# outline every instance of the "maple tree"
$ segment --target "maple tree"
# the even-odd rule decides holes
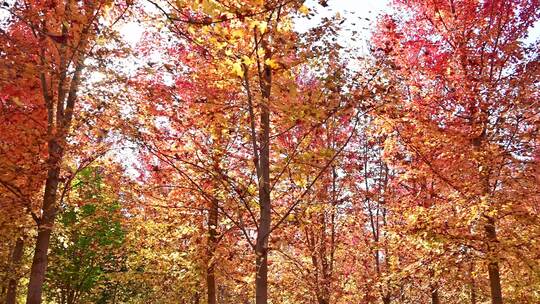
[[[518,240],[507,229],[513,230],[519,218],[532,216],[525,201],[513,199],[520,193],[528,193],[535,182],[526,168],[532,159],[537,133],[537,118],[534,110],[536,102],[535,77],[537,71],[533,49],[520,40],[528,35],[528,30],[538,17],[538,3],[534,1],[490,1],[485,3],[473,1],[436,1],[432,3],[420,2],[398,2],[404,12],[412,12],[411,16],[402,15],[402,19],[387,17],[381,21],[381,29],[376,39],[379,54],[391,67],[401,88],[401,101],[384,109],[385,127],[391,135],[386,145],[389,156],[402,171],[402,181],[410,195],[410,214],[409,222],[415,229],[424,231],[423,239],[439,243],[449,242],[460,244],[455,250],[472,250],[488,273],[491,303],[503,303],[503,294],[501,261],[516,253],[515,245]],[[506,296],[510,299],[519,294],[515,292]]]
[[[291,30],[287,11],[296,6],[277,2],[273,5],[261,5],[245,8],[247,13],[222,11],[223,16],[233,16],[223,22],[199,22],[195,19],[186,21],[172,14],[182,14],[183,7],[173,7],[173,12],[169,13],[162,7],[156,4],[166,15],[167,19],[173,22],[172,31],[179,35],[189,34],[195,52],[200,52],[204,59],[203,66],[194,66],[194,56],[182,58],[187,66],[192,67],[194,72],[187,74],[193,79],[199,78],[199,73],[204,75],[203,92],[195,91],[197,100],[190,101],[193,90],[198,90],[200,85],[183,80],[179,83],[181,94],[176,97],[178,102],[195,102],[187,111],[199,110],[206,122],[211,115],[212,123],[206,135],[211,137],[210,151],[196,143],[192,144],[201,148],[202,156],[212,158],[207,166],[202,163],[200,157],[196,160],[185,160],[186,152],[164,151],[160,146],[152,153],[180,174],[200,192],[209,203],[209,242],[215,238],[214,224],[220,208],[220,200],[186,172],[193,170],[180,168],[176,163],[183,162],[217,178],[225,179],[227,184],[221,186],[231,187],[220,191],[233,192],[248,213],[247,221],[255,226],[256,236],[254,240],[249,234],[252,227],[247,227],[243,218],[235,219],[225,207],[221,208],[226,217],[240,229],[255,252],[256,260],[255,292],[258,303],[266,303],[268,288],[268,240],[272,231],[277,228],[302,199],[285,206],[285,214],[279,217],[276,225],[271,226],[271,189],[278,189],[277,184],[292,160],[285,160],[285,166],[271,184],[270,169],[270,130],[280,133],[278,123],[275,128],[270,125],[271,113],[290,125],[289,103],[306,102],[298,97],[295,81],[287,76],[294,73],[293,67],[299,64],[301,59],[294,53],[288,54],[290,45],[268,45],[267,39],[286,41],[294,41],[295,37]],[[238,155],[225,155],[243,161],[238,169],[242,176],[231,177],[225,173],[233,168],[221,168],[220,160],[227,151],[221,151],[216,155],[214,151],[220,149],[214,141],[227,140],[236,140],[225,145],[237,150]],[[202,11],[210,16],[192,16],[202,20],[220,12],[220,7],[205,6],[203,2]],[[188,128],[197,127],[193,132],[199,133],[207,128],[190,121],[187,126],[178,125],[178,132],[186,132]],[[322,174],[321,171],[312,183],[297,187],[296,195],[303,197]],[[224,129],[231,119],[242,119],[246,123],[236,130]],[[169,132],[177,126],[170,126],[158,133],[165,133],[168,140],[174,141],[175,134]],[[211,35],[209,47],[197,35],[198,31]],[[226,110],[216,110],[220,108],[239,109],[244,113],[242,118]],[[149,111],[159,113],[170,106],[161,104],[158,110],[154,103]],[[227,72],[228,80],[221,75],[211,76],[227,67],[232,72]],[[254,199],[260,207],[257,219],[252,205]],[[209,87],[207,81],[213,77],[218,88]],[[167,122],[179,123],[173,115],[169,114]],[[233,134],[238,133],[248,141],[238,141]],[[213,303],[214,292],[209,290],[209,302]],[[210,286],[214,285],[211,273],[208,281]],[[161,167],[154,164],[156,171],[162,171]],[[177,111],[179,105],[174,103],[173,111]],[[216,53],[214,43],[220,44]],[[165,68],[175,65],[167,62]],[[275,100],[270,108],[269,99]],[[246,18],[233,17],[246,14]],[[273,90],[273,83],[280,85]],[[261,11],[250,15],[249,11]],[[312,116],[325,114],[314,112]],[[293,159],[297,151],[291,151]],[[221,105],[222,99],[229,104]],[[329,167],[329,163],[324,166],[323,171]],[[231,89],[222,89],[227,84]],[[245,93],[245,101],[240,99]],[[221,10],[228,9],[224,4]],[[310,134],[314,128],[308,128]],[[229,94],[224,96],[219,91]],[[253,171],[246,171],[251,166]],[[212,272],[212,266],[207,270]]]
[[[385,303],[535,303],[540,301],[539,208],[540,161],[538,44],[527,37],[540,16],[538,0],[437,0],[393,1],[389,10],[372,23],[367,52],[341,41],[343,31],[352,31],[355,40],[360,26],[337,13],[304,30],[301,25],[318,18],[319,10],[341,6],[331,1],[272,0],[176,1],[27,0],[2,2],[0,18],[0,264],[1,301],[35,303]],[[122,32],[127,30],[141,39],[134,42]]]
[[[41,183],[45,184],[41,200],[34,197],[29,197],[19,185],[12,185],[13,179],[2,182],[6,189],[24,198],[25,208],[31,215],[38,228],[34,256],[30,273],[27,303],[40,303],[42,290],[47,264],[47,254],[51,233],[58,208],[58,199],[62,200],[66,187],[65,181],[71,179],[73,175],[61,173],[65,157],[74,114],[78,110],[76,106],[85,67],[99,35],[99,27],[107,23],[100,18],[112,3],[67,1],[63,2],[31,1],[27,2],[3,3],[3,8],[9,13],[6,31],[2,31],[2,41],[3,47],[2,58],[6,68],[2,90],[4,105],[10,106],[14,112],[13,119],[21,121],[21,124],[8,124],[15,132],[27,140],[25,144],[9,147],[15,151],[16,165],[29,171],[20,183],[40,193]],[[64,189],[60,196],[59,189],[62,184]],[[10,130],[6,129],[3,134],[9,134]],[[14,87],[19,82],[23,87]],[[14,150],[23,146],[23,151]]]
[[[4,277],[6,282],[10,281],[6,297],[9,303],[14,303],[17,281],[20,271],[15,271],[22,257],[22,252],[30,223],[32,210],[32,202],[38,194],[35,184],[43,178],[43,174],[38,173],[43,169],[43,165],[39,162],[45,148],[44,141],[35,141],[36,136],[41,139],[45,119],[44,110],[32,97],[36,89],[35,84],[29,84],[6,73],[5,78],[10,80],[11,84],[6,84],[2,89],[3,94],[2,99],[2,143],[1,154],[10,157],[3,157],[1,163],[2,204],[3,215],[2,220],[2,240],[4,249],[3,254],[12,255],[12,259],[6,259]],[[28,106],[24,106],[18,98],[23,98],[29,102]]]

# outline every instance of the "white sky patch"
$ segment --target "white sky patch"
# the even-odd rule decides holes
[[[339,34],[338,42],[347,49],[358,49],[362,52],[367,52],[367,42],[370,38],[370,32],[374,25],[379,15],[384,14],[390,11],[389,0],[331,0],[327,1],[327,6],[323,7],[317,0],[307,0],[305,4],[315,16],[309,18],[303,17],[295,20],[295,28],[299,33],[303,33],[321,23],[323,18],[329,18],[336,15],[343,19],[342,29]]]
[[[535,42],[535,41],[540,39],[540,20],[537,20],[529,30],[528,35],[528,37],[523,41],[528,44]]]
[[[144,26],[137,22],[132,21],[122,25],[119,30],[119,31],[123,38],[126,43],[128,43],[131,47],[135,47],[140,40],[144,31]]]
[[[329,0],[326,7],[321,6],[316,0],[306,0],[305,5],[316,15],[309,19],[303,18],[301,23],[296,25],[296,29],[301,32],[304,32],[308,29],[315,26],[325,17],[331,17],[337,13],[349,20],[347,20],[344,27],[354,28],[360,25],[358,24],[354,25],[351,23],[355,23],[355,19],[363,18],[369,18],[372,22],[378,14],[387,12],[389,9],[389,0]]]
[[[89,81],[94,84],[104,80],[106,77],[107,76],[103,73],[99,71],[94,71],[90,74],[90,78]]]

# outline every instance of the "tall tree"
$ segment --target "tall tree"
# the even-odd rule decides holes
[[[307,13],[307,9],[298,2],[277,1],[265,3],[254,1],[234,1],[218,4],[211,1],[204,1],[196,6],[180,1],[174,6],[163,5],[157,2],[153,3],[165,16],[171,30],[188,44],[182,47],[193,52],[189,55],[183,55],[180,60],[191,69],[187,74],[198,82],[205,82],[206,91],[193,91],[193,83],[179,93],[178,101],[191,100],[202,105],[202,109],[211,113],[205,119],[214,119],[212,128],[224,133],[235,132],[242,138],[228,136],[235,140],[232,147],[235,154],[227,155],[229,159],[240,159],[245,166],[238,168],[234,178],[217,170],[208,168],[216,178],[225,180],[217,183],[228,188],[221,191],[231,193],[244,209],[238,216],[238,206],[233,210],[220,209],[242,232],[247,241],[253,248],[255,256],[255,297],[257,303],[268,303],[268,264],[269,240],[272,233],[301,201],[302,197],[290,200],[288,207],[285,200],[280,204],[271,202],[271,191],[277,187],[289,162],[275,155],[275,162],[286,167],[276,171],[275,177],[271,178],[272,148],[270,132],[285,133],[295,126],[288,103],[300,104],[307,101],[297,94],[296,66],[306,61],[307,47],[298,50],[294,44],[298,39],[292,28],[292,16],[298,12]],[[217,204],[214,195],[207,193],[198,182],[187,180],[200,191],[211,206]],[[272,217],[271,209],[279,206],[285,208],[275,225],[271,227]],[[302,196],[308,193],[313,184],[329,166],[330,160],[303,192],[294,191]],[[311,114],[320,118],[334,113],[329,109],[322,109]],[[215,89],[228,92],[224,100],[216,99]],[[169,70],[178,63],[167,64],[163,66]],[[177,89],[184,89],[189,81],[182,80],[182,86]],[[208,85],[208,79],[215,79],[214,87]],[[184,160],[180,153],[174,162]],[[253,201],[258,205],[258,212],[253,209]],[[254,240],[251,232],[252,228],[256,231]],[[249,225],[242,219],[247,215]],[[192,114],[195,107],[185,114]],[[177,119],[169,116],[166,121]],[[212,133],[213,140],[219,137]],[[320,38],[325,31],[319,31]],[[235,114],[231,110],[242,111]],[[188,75],[180,75],[181,79]],[[254,185],[257,192],[252,191]]]
[[[431,226],[430,231],[436,230],[443,235],[454,235],[464,243],[480,250],[479,255],[483,255],[489,280],[491,302],[495,304],[503,303],[503,273],[500,261],[505,252],[504,245],[514,237],[507,234],[506,230],[512,216],[505,208],[526,208],[527,201],[516,202],[508,198],[510,193],[527,193],[531,177],[524,166],[533,160],[530,138],[537,138],[537,106],[534,75],[538,75],[537,46],[526,46],[523,40],[540,13],[538,1],[396,1],[399,17],[384,17],[374,40],[376,55],[394,71],[394,79],[401,89],[401,101],[380,112],[385,120],[391,137],[386,146],[395,163],[405,170],[403,179],[420,187],[412,186],[414,196],[431,195],[428,206],[417,208],[432,213],[438,227]],[[458,217],[445,217],[445,209]],[[421,202],[411,196],[411,204]],[[481,238],[480,249],[478,243],[470,240]],[[516,179],[521,181],[521,187],[515,184]],[[438,207],[426,209],[433,204]]]
[[[46,152],[43,156],[46,174],[44,181],[45,185],[41,202],[31,207],[38,230],[28,289],[27,303],[40,303],[43,284],[47,267],[47,251],[57,211],[58,188],[61,183],[61,170],[71,126],[77,111],[76,106],[87,60],[91,55],[97,36],[102,37],[106,31],[100,32],[106,25],[113,22],[113,16],[104,12],[111,8],[111,2],[103,1],[70,1],[57,2],[19,1],[12,4],[4,3],[10,18],[6,32],[1,32],[7,41],[5,52],[5,56],[23,66],[24,70],[16,75],[27,79],[31,83],[37,83],[38,89],[35,96],[38,105],[43,106],[46,114],[44,140],[46,144]],[[13,96],[20,101],[22,96]],[[37,187],[41,187],[38,182]]]

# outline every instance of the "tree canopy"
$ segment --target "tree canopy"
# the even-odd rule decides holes
[[[0,301],[8,303],[184,303],[188,304],[349,303],[540,303],[540,38],[531,35],[540,23],[540,0],[394,0],[374,19],[353,20],[339,13],[329,16],[320,12],[345,6],[338,1],[270,0],[4,0],[0,6]]]

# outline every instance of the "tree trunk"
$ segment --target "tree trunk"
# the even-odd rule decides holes
[[[17,269],[20,264],[23,254],[24,242],[22,238],[18,238],[15,245],[12,255],[11,265],[11,272],[9,275],[11,276],[9,280],[6,298],[6,304],[16,304],[17,289],[19,278]]]
[[[390,304],[391,302],[391,298],[388,296],[384,296],[382,297],[383,303],[384,304]]]
[[[268,297],[268,279],[267,281],[268,271],[267,259],[268,253],[268,240],[270,231],[271,217],[271,211],[269,173],[269,137],[270,125],[268,104],[263,104],[261,112],[260,155],[260,166],[261,174],[259,182],[259,196],[260,212],[259,227],[255,249],[256,253],[256,304],[266,304]]]
[[[323,296],[318,296],[318,304],[329,304],[329,300],[327,299]]]
[[[270,67],[265,65],[260,83],[262,100],[260,117],[261,127],[259,135],[259,166],[258,183],[260,211],[259,225],[255,247],[256,259],[256,304],[267,304],[268,298],[268,267],[267,263],[268,255],[268,241],[270,232],[271,220],[270,178],[270,100],[272,81],[272,72]],[[267,45],[267,41],[263,40],[260,42],[265,52],[265,60],[271,59],[271,52]]]
[[[59,74],[51,70],[47,72],[54,72],[51,78],[56,75],[59,82],[56,99],[48,92],[48,88],[46,72],[40,73],[41,87],[47,110],[47,133],[49,137],[48,144],[47,175],[42,206],[42,213],[37,223],[38,227],[38,233],[30,274],[26,304],[40,304],[47,266],[49,242],[57,211],[56,204],[56,199],[59,182],[60,168],[63,158],[65,141],[72,122],[77,97],[86,55],[80,52],[87,51],[89,30],[93,27],[84,27],[80,37],[77,50],[70,55],[74,69],[67,91],[65,91],[66,81],[69,68],[61,64]],[[86,15],[87,19],[93,16],[96,9],[94,2],[90,0]],[[65,60],[66,48],[63,48],[60,55],[61,60]],[[63,24],[62,31],[67,31],[67,27]],[[66,9],[70,10],[70,5],[66,5]]]
[[[431,300],[431,304],[440,304],[439,294],[438,293],[439,285],[436,283],[435,274],[434,270],[430,270],[429,273],[430,282],[429,284]]]
[[[503,304],[502,291],[500,279],[500,275],[497,250],[495,245],[497,241],[495,223],[495,219],[488,215],[489,211],[483,215],[487,220],[484,228],[486,244],[487,244],[488,265],[488,270],[491,294],[491,300],[492,304]],[[480,173],[480,178],[482,190],[482,197],[485,198],[490,196],[490,172],[489,168],[481,163],[478,164],[478,169]],[[473,145],[475,152],[482,152],[482,143],[485,139],[486,130],[484,122],[484,128],[481,135],[473,141]],[[485,117],[482,121],[486,121]]]
[[[63,150],[55,140],[49,140],[49,166],[43,200],[43,212],[38,224],[38,233],[34,255],[30,273],[30,279],[28,287],[27,304],[41,304],[42,289],[45,278],[48,256],[48,251],[50,238],[56,215],[56,198],[59,181],[60,165],[60,161],[62,158]]]
[[[209,209],[208,222],[208,254],[207,275],[206,279],[207,283],[207,304],[217,304],[216,293],[215,268],[214,257],[216,247],[217,237],[217,233],[216,229],[218,222],[218,203],[215,199],[211,205]]]
[[[195,304],[199,304],[200,302],[200,296],[199,292],[196,292],[193,297],[192,299],[192,303]]]
[[[75,302],[75,291],[74,289],[70,289],[68,292],[66,304],[74,304]]]
[[[488,267],[491,295],[492,304],[503,304],[502,291],[500,277],[499,264],[497,258],[497,256],[493,254],[494,252],[493,244],[497,241],[495,225],[495,221],[492,217],[488,217],[488,221],[484,228],[485,228],[485,231],[488,244],[488,250],[489,258]]]
[[[438,288],[434,287],[432,287],[431,294],[431,303],[434,304],[440,304],[440,301],[438,293]]]

